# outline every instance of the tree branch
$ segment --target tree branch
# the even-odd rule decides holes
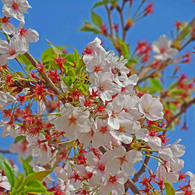
[[[44,80],[48,88],[49,88],[53,91],[55,95],[59,96],[61,94],[60,92],[53,83],[47,75],[42,73],[43,72],[39,71],[40,74]],[[32,64],[36,69],[39,65],[39,64],[32,55],[28,52],[24,54],[28,60],[32,63]],[[58,97],[64,104],[66,102],[62,99]]]
[[[0,149],[0,153],[13,153],[8,149]]]
[[[147,165],[149,161],[150,157],[149,156],[145,156],[144,162],[142,166],[139,171],[135,174],[132,180],[133,182],[137,182],[138,181],[140,176],[145,172],[146,166],[144,165]]]
[[[187,102],[184,102],[181,106],[180,110],[177,114],[173,116],[167,124],[166,127],[167,128],[171,126],[172,122],[174,122],[174,120],[184,113],[185,111],[186,113],[186,111],[189,107],[195,103],[195,97],[193,98]],[[165,135],[167,130],[163,132],[163,135]]]
[[[140,191],[132,180],[129,178],[125,184],[125,190],[126,192],[129,188],[134,194],[138,195],[137,194],[141,195],[141,192]]]

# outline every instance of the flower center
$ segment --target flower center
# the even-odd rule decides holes
[[[2,19],[2,23],[6,24],[10,23],[9,20],[11,18],[7,17],[3,17]]]
[[[105,126],[101,127],[99,131],[104,134],[105,133],[107,132],[107,128],[108,127]]]
[[[119,158],[121,166],[125,161],[126,163],[126,159],[124,155],[123,157],[121,157]]]
[[[13,2],[12,7],[14,10],[18,10],[19,8],[19,4],[15,2]]]
[[[95,67],[94,72],[98,72],[102,70],[101,66],[99,65]]]
[[[77,119],[73,116],[72,115],[69,119],[70,124],[76,124]]]
[[[16,51],[14,49],[10,49],[9,52],[9,53],[11,56],[16,54]]]
[[[105,169],[105,166],[103,164],[99,164],[98,168],[102,173]]]
[[[161,48],[160,51],[161,54],[165,54],[166,52],[166,48]]]
[[[27,29],[26,31],[23,27],[20,31],[20,35],[25,37],[27,34]]]
[[[113,184],[114,183],[117,181],[116,176],[111,176],[110,174],[109,182]]]
[[[151,111],[151,106],[149,105],[148,104],[144,110],[145,113],[149,113],[150,109]]]

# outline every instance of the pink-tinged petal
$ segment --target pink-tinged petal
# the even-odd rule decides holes
[[[6,24],[2,23],[1,25],[2,29],[6,34],[11,35],[15,34],[16,30],[14,26],[15,25],[10,24],[12,23],[8,23]]]
[[[126,157],[127,155],[126,159],[127,157],[127,160],[133,164],[135,164],[142,160],[142,153],[135,150],[130,150],[129,152],[128,150]]]
[[[159,150],[161,148],[161,144],[162,142],[160,138],[155,136],[147,136],[148,140],[148,143],[152,150]]]
[[[29,42],[37,42],[39,40],[39,36],[38,32],[32,29],[28,29],[28,33],[27,37],[26,37]]]
[[[178,52],[178,50],[174,48],[172,48],[167,51],[167,56],[171,59],[175,58],[177,56]]]
[[[163,148],[158,151],[159,155],[162,159],[166,161],[170,161],[174,163],[175,161],[174,162],[174,157],[172,152],[170,148],[169,147],[165,147]]]
[[[164,180],[166,176],[166,171],[165,167],[161,166],[159,166],[156,171],[156,177],[160,180]]]
[[[7,53],[9,49],[8,50],[8,45],[9,45],[7,41],[3,40],[0,39],[0,53],[2,54]]]
[[[145,141],[148,141],[147,136],[147,134],[150,132],[145,128],[140,129],[139,131],[137,131],[135,135],[137,139],[141,139]]]
[[[165,180],[169,183],[171,184],[177,182],[179,178],[179,176],[178,172],[167,172],[166,175],[166,179]]]
[[[108,120],[108,125],[112,128],[118,130],[120,126],[119,121],[116,119],[112,117],[109,117]]]
[[[132,141],[132,135],[128,133],[124,132],[116,131],[110,131],[110,133],[114,138],[119,140],[125,144],[130,144]]]
[[[2,66],[6,64],[7,64],[8,60],[9,62],[9,57],[8,59],[9,55],[8,54],[4,54],[0,56],[0,66]]]

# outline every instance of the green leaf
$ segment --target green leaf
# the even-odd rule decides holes
[[[43,184],[38,180],[30,180],[29,182],[28,180],[25,191],[27,193],[36,194],[41,193],[41,194],[45,193],[43,194],[47,193],[47,190]]]
[[[84,63],[83,58],[81,58],[76,70],[76,75],[78,75],[84,73],[86,69],[86,67]]]
[[[117,5],[118,4],[118,0],[112,0],[109,2],[113,5]]]
[[[25,136],[19,136],[15,138],[14,143],[17,143],[25,139]]]
[[[75,70],[72,68],[68,69],[68,71],[66,72],[66,76],[70,76],[75,77]]]
[[[63,82],[67,85],[68,88],[70,88],[72,84],[75,80],[75,77],[69,76],[65,76],[67,77],[62,78]]]
[[[75,56],[76,66],[77,68],[78,66],[80,61],[80,57],[78,51],[73,48]]]
[[[156,92],[161,92],[163,89],[162,85],[159,79],[157,78],[149,78],[149,82],[151,86],[152,89]]]
[[[29,164],[29,159],[25,159],[21,157],[20,156],[20,160],[22,163],[23,167],[26,174],[27,175],[28,175],[33,172],[32,166],[30,165]],[[32,160],[32,159],[31,158],[31,160]]]
[[[99,27],[102,25],[102,19],[99,15],[92,11],[91,12],[91,19],[94,24]]]
[[[32,64],[28,59],[28,58],[25,57],[27,56],[19,54],[17,57],[18,61],[19,61],[25,65],[24,69],[25,67],[25,71],[26,69],[28,72],[35,68]]]
[[[41,57],[42,64],[43,62],[44,64],[49,62],[53,62],[55,60],[53,59],[57,57],[57,55],[53,48],[50,48],[46,49],[46,50],[42,52]],[[57,48],[58,50],[62,50],[66,47],[64,46],[56,46],[58,47],[54,47]]]
[[[92,8],[93,9],[100,6],[108,4],[110,1],[109,0],[106,0],[102,1],[96,2]]]
[[[1,156],[2,162],[2,167],[6,176],[7,176],[7,178],[12,188],[14,187],[15,183],[15,178],[16,180],[15,174],[13,168],[7,159],[6,159],[2,157]]]
[[[99,34],[101,32],[91,24],[85,21],[84,22],[83,28],[82,26],[78,31],[83,31],[92,32],[96,34]]]
[[[53,50],[57,55],[58,56],[59,55],[64,53],[59,49],[57,48],[59,47],[54,46],[51,42],[46,39],[46,40]]]
[[[118,39],[119,48],[120,46],[121,48],[121,54],[125,57],[123,58],[128,59],[130,54],[129,47],[129,45],[125,43],[125,42],[120,39]]]
[[[166,195],[175,195],[175,191],[173,187],[172,188],[171,184],[167,183],[169,182],[164,181],[165,187]]]
[[[31,173],[26,177],[25,182],[26,183],[27,183],[32,180],[37,180],[42,181],[47,175],[51,173],[51,170],[46,170],[44,171],[43,171]]]
[[[15,182],[14,188],[12,192],[13,195],[21,194],[22,193],[18,193],[24,190],[24,185],[25,187],[24,182],[24,174],[22,174],[19,172],[18,171],[18,175]]]
[[[74,66],[75,56],[75,54],[68,54],[66,57],[66,66],[69,65],[70,66]]]
[[[168,92],[172,95],[179,95],[184,93],[186,91],[183,89],[179,89],[175,88],[171,90]]]
[[[132,58],[128,59],[127,65],[134,65],[138,63],[136,58]]]

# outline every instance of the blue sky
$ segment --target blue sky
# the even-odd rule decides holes
[[[34,57],[40,59],[41,52],[49,47],[45,39],[47,39],[55,45],[58,46],[69,46],[68,51],[72,53],[72,46],[80,52],[85,49],[87,43],[93,40],[95,36],[90,33],[76,31],[83,25],[83,20],[90,21],[90,10],[96,1],[94,0],[37,0],[39,1],[29,0],[29,4],[33,7],[29,10],[29,14],[25,14],[26,27],[36,29],[40,35],[40,41],[36,43],[30,44],[30,51]],[[174,24],[176,20],[183,21],[190,21],[195,15],[195,3],[191,0],[165,0],[161,1],[159,0],[154,2],[154,13],[141,21],[135,26],[133,27],[126,40],[131,45],[131,49],[134,49],[137,41],[146,40],[150,43],[157,40],[161,35],[165,34],[171,39],[171,30],[174,30]],[[187,124],[189,128],[188,131],[181,131],[178,126],[175,131],[168,134],[171,136],[170,143],[172,143],[181,137],[182,141],[181,143],[186,146],[186,153],[183,158],[185,161],[185,171],[189,170],[195,173],[195,119],[195,107],[192,107],[187,113]],[[185,64],[181,65],[181,69],[180,72],[185,72],[190,77],[195,77],[195,59],[194,55],[191,65]],[[0,139],[0,148],[7,148],[10,141],[10,139]],[[96,12],[105,16],[105,10],[102,8],[96,8]],[[195,42],[190,44],[191,45],[184,50],[191,52],[193,47],[195,47]],[[110,49],[113,49],[106,39],[104,45]],[[0,2],[0,8],[3,6]],[[107,21],[106,17],[105,21]]]

